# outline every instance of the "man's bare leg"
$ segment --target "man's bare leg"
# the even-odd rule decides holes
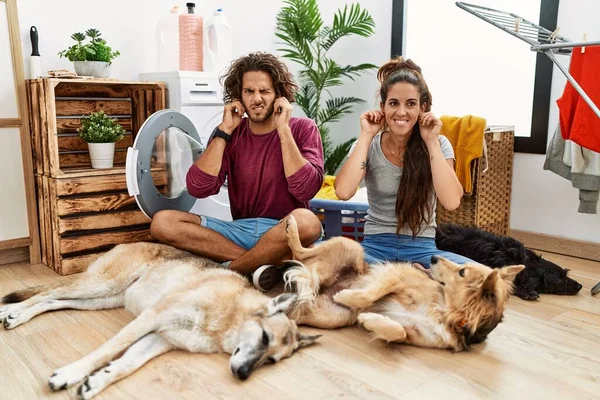
[[[151,233],[153,237],[161,242],[186,251],[221,262],[237,259],[245,253],[246,249],[242,248],[214,230],[201,226],[201,217],[191,213],[174,210],[164,210],[155,214],[152,220],[151,227]]]
[[[285,218],[263,235],[254,247],[233,260],[230,264],[229,268],[242,274],[249,274],[253,272],[262,265],[270,264],[277,265],[286,259],[291,259],[291,251],[287,243],[287,237],[285,229]],[[297,221],[300,239],[303,245],[307,246],[315,242],[321,236],[321,224],[317,216],[308,209],[296,209],[291,213]]]

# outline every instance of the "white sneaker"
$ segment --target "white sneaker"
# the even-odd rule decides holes
[[[283,278],[283,274],[282,269],[274,265],[262,265],[253,273],[252,277],[252,281],[255,287],[261,291],[266,292],[270,290],[276,286]]]

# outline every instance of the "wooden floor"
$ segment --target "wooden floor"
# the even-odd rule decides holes
[[[512,297],[504,320],[484,343],[466,354],[370,342],[366,333],[358,328],[324,332],[319,344],[302,350],[291,358],[274,365],[261,368],[246,382],[237,381],[229,372],[227,355],[197,355],[181,352],[172,352],[153,360],[135,374],[112,386],[96,398],[103,399],[279,399],[363,399],[386,398],[419,399],[426,398],[445,399],[494,398],[517,399],[600,399],[600,295],[591,296],[590,289],[600,278],[600,263],[556,255],[546,255],[551,260],[572,269],[572,276],[585,286],[576,297],[544,296],[538,302],[528,302]],[[59,311],[38,316],[28,323],[9,331],[0,330],[0,399],[75,399],[75,389],[52,394],[46,381],[54,369],[76,360],[97,347],[130,320],[131,316],[123,310],[101,311]],[[0,267],[0,295],[30,285],[71,278],[58,277],[41,265],[35,266],[13,264]],[[304,328],[307,333],[318,331]]]

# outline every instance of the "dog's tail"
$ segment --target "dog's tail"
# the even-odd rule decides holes
[[[47,285],[41,286],[33,287],[15,291],[6,295],[0,299],[0,304],[5,304],[18,303],[26,300],[38,294],[56,287],[60,285]]]
[[[284,276],[285,287],[287,291],[293,291],[297,293],[298,297],[298,304],[309,303],[314,301],[319,293],[320,283],[319,277],[315,270],[311,270],[299,261],[292,260],[285,262],[294,265],[285,271]]]

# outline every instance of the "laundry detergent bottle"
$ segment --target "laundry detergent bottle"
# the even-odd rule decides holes
[[[179,70],[180,57],[179,50],[179,15],[182,12],[178,6],[173,6],[169,13],[163,16],[158,22],[156,30],[157,54],[157,61],[156,66],[158,72],[169,71],[175,71]]]
[[[180,70],[185,71],[203,71],[204,56],[203,58],[204,27],[203,18],[199,15],[195,14],[195,3],[185,3],[189,12],[179,15],[179,32]]]
[[[220,8],[214,12],[212,17],[207,26],[207,55],[211,56],[207,58],[206,63],[211,65],[206,69],[221,75],[230,64],[233,58],[233,43],[232,30],[222,9]]]

